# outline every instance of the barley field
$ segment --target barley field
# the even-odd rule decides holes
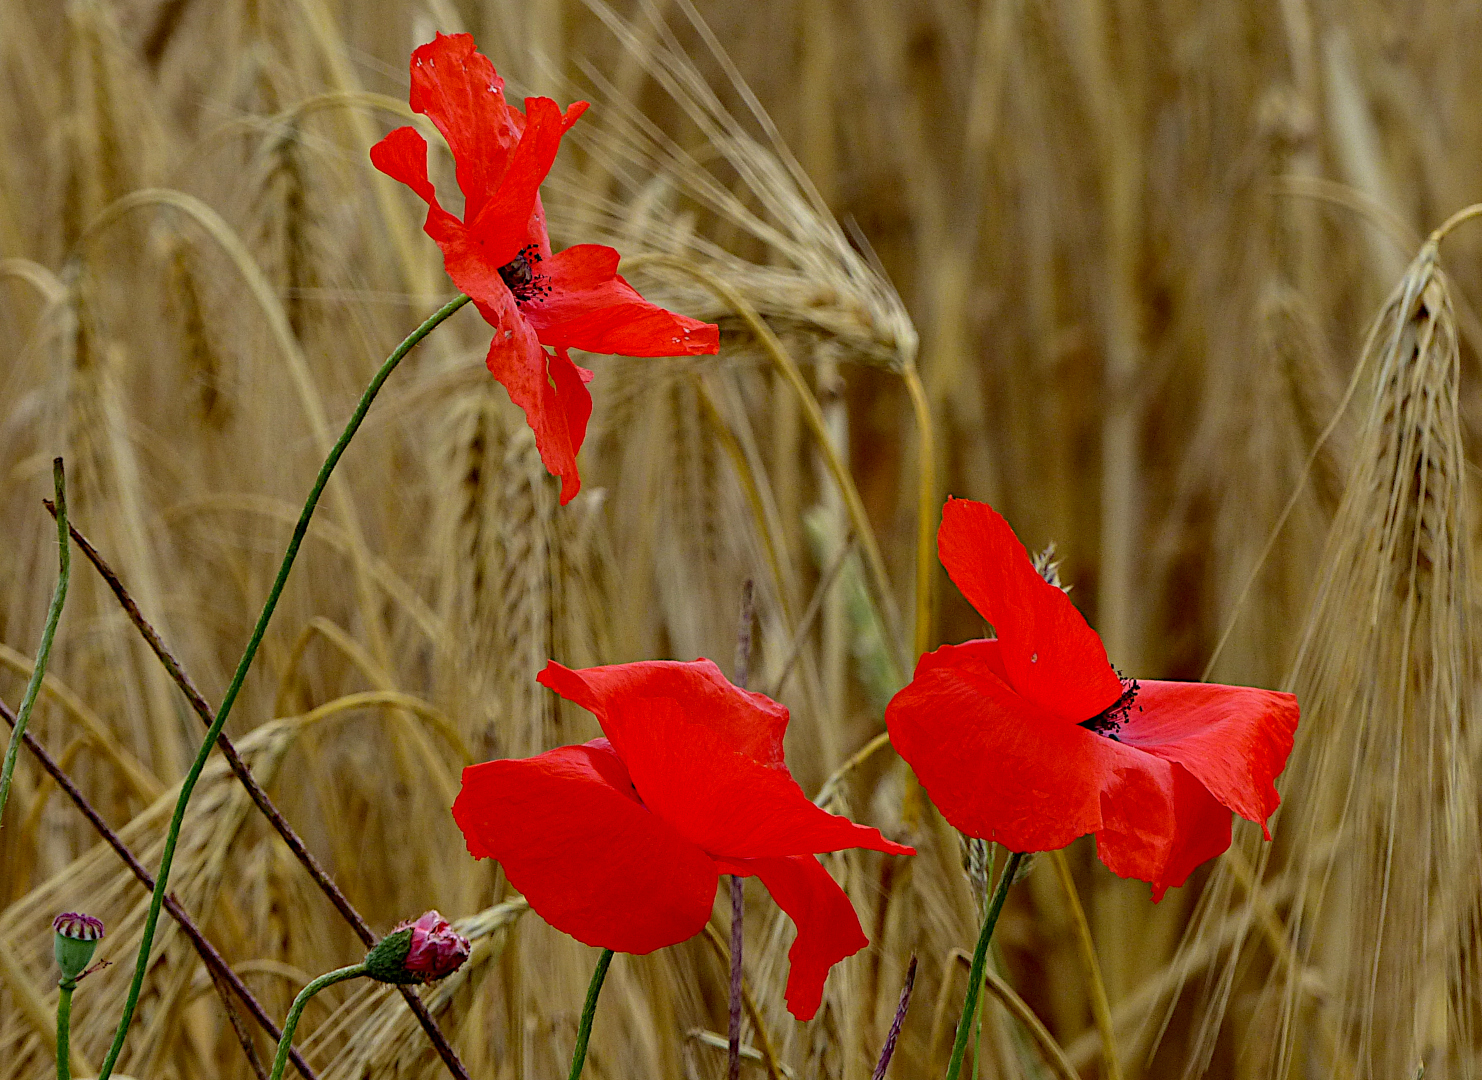
[[[411,122],[428,136],[439,191],[455,191],[447,147],[408,107],[408,55],[437,32],[470,32],[519,99],[590,100],[541,191],[555,244],[610,243],[645,297],[722,328],[717,356],[577,359],[596,373],[580,495],[563,507],[523,415],[483,365],[491,331],[471,308],[452,316],[395,370],[332,478],[226,730],[251,772],[374,935],[436,907],[471,940],[471,958],[453,977],[414,992],[461,1064],[449,1065],[393,987],[345,982],[312,999],[295,1039],[305,1077],[542,1080],[566,1075],[596,954],[531,912],[494,862],[473,860],[449,812],[465,766],[596,738],[594,717],[534,681],[544,666],[710,657],[735,676],[742,591],[755,588],[747,684],[789,706],[788,764],[809,797],[918,850],[909,860],[857,849],[826,856],[872,944],[833,968],[816,1018],[799,1023],[782,1002],[792,925],[758,884],[745,889],[742,1076],[864,1080],[876,1065],[913,955],[920,967],[889,1076],[941,1077],[967,986],[992,849],[964,843],[883,738],[885,707],[925,650],[985,633],[936,560],[934,532],[948,494],[991,502],[1034,552],[1054,543],[1060,574],[1121,672],[1292,690],[1303,710],[1269,842],[1240,820],[1230,849],[1160,901],[1101,866],[1091,837],[1033,861],[1003,910],[971,1070],[982,1079],[1460,1080],[1482,1074],[1482,746],[1475,651],[1482,223],[1456,213],[1482,199],[1482,8],[1465,2],[1049,0],[0,0],[0,699],[13,717],[31,677],[59,568],[51,462],[65,459],[68,512],[212,709],[221,701],[317,471],[381,360],[456,291],[414,196],[370,166],[369,148]],[[76,541],[68,595],[29,729],[98,820],[22,749],[0,829],[0,1080],[39,1080],[57,1073],[52,916],[78,909],[108,928],[72,1009],[71,1075],[98,1076],[131,978],[151,896],[98,826],[156,872],[179,785],[207,729]],[[275,1024],[307,981],[365,955],[358,937],[216,752],[188,804],[168,891]],[[707,933],[645,956],[617,955],[599,1005],[585,1075],[594,1080],[708,1080],[726,1075],[731,907],[723,888]],[[115,1076],[152,1080],[265,1077],[276,1043],[167,912]]]

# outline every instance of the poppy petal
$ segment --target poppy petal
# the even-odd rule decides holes
[[[1004,680],[1003,643],[990,640],[944,646],[920,658],[912,681],[891,700],[884,713],[893,746],[914,771],[945,818],[963,833],[1001,843],[1015,851],[1055,850],[1102,825],[1103,746],[1115,745],[1082,728],[1066,723],[1019,695]]]
[[[469,212],[465,216],[470,233],[486,248],[486,256],[497,268],[511,262],[526,244],[539,188],[552,167],[563,135],[586,108],[586,103],[577,102],[563,115],[558,105],[549,98],[534,97],[526,99],[527,116],[524,130],[496,190],[476,213]]]
[[[617,273],[620,256],[616,250],[601,245],[585,244],[565,248],[540,266],[550,293],[526,305],[524,311],[544,341],[596,353],[638,357],[710,354],[718,351],[719,327],[668,311],[646,300]]]
[[[473,249],[468,260],[447,258],[449,272],[456,284],[472,296],[481,315],[495,328],[486,359],[488,370],[505,387],[512,401],[524,411],[546,470],[562,479],[561,503],[566,505],[581,487],[576,459],[592,410],[592,400],[586,385],[592,374],[576,366],[564,349],[552,354],[543,347],[502,281],[495,285],[482,271],[484,266],[475,244],[463,245]]]
[[[960,499],[948,499],[938,535],[939,558],[961,592],[991,625],[1002,644],[1003,663],[1014,691],[1052,715],[1078,724],[1115,704],[1123,691],[1120,680],[1108,661],[1104,645],[1062,589],[1045,581],[1033,566],[1024,548],[1005,520],[987,504]]]
[[[1282,771],[1292,748],[1299,712],[1295,695],[1255,688],[1181,682],[1141,681],[1135,702],[1118,735],[1124,743],[1185,767],[1223,806],[1263,826],[1280,802],[1273,779]]]
[[[461,221],[441,207],[427,173],[427,143],[419,133],[411,127],[402,127],[394,130],[371,148],[370,155],[373,164],[378,170],[411,188],[429,207],[423,230],[441,246],[445,243],[467,243],[465,230]]]
[[[647,807],[674,825],[678,832],[716,857],[753,858],[792,856],[861,847],[894,854],[913,854],[913,850],[885,839],[877,830],[824,811],[808,799],[794,779],[782,768],[764,766],[728,750],[725,740],[708,727],[689,721],[683,706],[669,698],[638,700],[608,713],[625,732],[619,750]]]
[[[473,220],[497,189],[509,166],[511,151],[522,139],[517,112],[505,101],[504,84],[490,60],[476,50],[471,34],[444,35],[438,32],[433,42],[420,46],[412,53],[410,105],[414,112],[427,116],[444,136],[453,154],[458,184],[465,197],[465,220]]]
[[[719,872],[715,862],[639,802],[623,764],[605,739],[579,746],[564,746],[530,759],[490,761],[464,769],[462,790],[451,809],[473,856],[498,859],[510,881],[550,925],[588,945],[641,954],[688,939],[703,928],[711,914]]]
[[[572,670],[552,660],[539,677],[539,682],[596,715],[606,728],[608,709],[634,697],[665,697],[688,703],[690,721],[710,726],[715,733],[724,737],[730,751],[741,754],[763,765],[783,768],[783,740],[790,716],[786,707],[764,695],[735,687],[714,662],[704,658],[691,662],[649,661]]]
[[[547,400],[547,414],[566,427],[563,447],[569,447],[569,454],[563,449],[559,464],[564,471],[559,471],[547,463],[547,467],[552,473],[561,477],[562,485],[559,500],[564,507],[580,490],[580,478],[576,465],[576,457],[582,446],[592,411],[592,397],[586,386],[594,373],[575,364],[564,347],[557,347],[547,361],[552,382],[542,394]]]
[[[789,1011],[800,1021],[812,1020],[819,1007],[826,978],[833,965],[869,945],[849,898],[814,855],[802,855],[797,857],[724,861],[722,872],[759,877],[779,906],[793,920],[798,932],[788,954],[790,968],[785,993]]]
[[[1197,866],[1225,851],[1231,843],[1232,815],[1200,782],[1183,767],[1128,748],[1113,785],[1103,795],[1104,827],[1096,832],[1097,856],[1114,874],[1150,882],[1155,903],[1161,899],[1167,888],[1181,886]]]
[[[604,701],[591,697],[600,710],[593,710],[628,770],[641,799],[652,812],[669,822],[680,834],[715,857],[738,858],[782,857],[862,847],[894,854],[912,854],[914,850],[885,839],[878,831],[826,812],[810,801],[783,764],[767,765],[736,749],[731,738],[688,699],[649,695],[650,690],[641,678],[608,694]],[[542,682],[562,694],[572,681],[550,666],[542,674]],[[591,693],[583,684],[577,693]]]

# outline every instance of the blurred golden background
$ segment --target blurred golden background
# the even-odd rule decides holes
[[[595,721],[534,684],[540,667],[707,655],[731,670],[742,582],[755,579],[759,623],[750,683],[790,705],[789,762],[807,792],[921,850],[908,862],[852,851],[825,860],[853,897],[873,946],[833,970],[818,1019],[801,1026],[782,1007],[790,925],[761,890],[747,892],[748,1045],[775,1049],[779,1076],[863,1079],[875,1061],[913,952],[922,968],[892,1076],[941,1072],[978,918],[956,840],[888,749],[839,771],[880,730],[883,704],[910,674],[922,460],[908,384],[918,373],[936,436],[927,499],[973,496],[1001,509],[1033,552],[1054,541],[1071,593],[1125,673],[1295,688],[1304,711],[1272,846],[1241,822],[1233,851],[1154,907],[1144,884],[1112,878],[1084,839],[1067,851],[1112,1010],[1100,1034],[1070,898],[1045,857],[1011,895],[993,960],[1007,988],[986,1007],[978,1076],[1126,1075],[1469,1077],[1480,1068],[1482,879],[1471,572],[1482,229],[1463,223],[1436,250],[1424,236],[1482,193],[1482,9],[1466,4],[1092,0],[340,0],[0,0],[0,700],[19,702],[56,574],[49,463],[67,458],[73,520],[110,561],[211,702],[219,701],[316,469],[366,381],[393,345],[454,292],[412,196],[371,168],[366,151],[407,112],[407,55],[436,31],[470,31],[519,96],[592,100],[543,191],[555,242],[611,242],[650,298],[723,325],[719,358],[592,359],[596,404],[579,499],[562,510],[519,413],[482,367],[489,329],[469,310],[430,337],[395,374],[335,477],[229,729],[255,772],[378,932],[433,905],[473,929],[475,961],[425,998],[476,1080],[564,1076],[593,953],[521,911],[495,867],[471,861],[447,812],[463,764],[593,737]],[[52,1075],[50,917],[74,907],[105,918],[110,968],[82,985],[74,1011],[75,1076],[97,1070],[127,981],[147,894],[25,753],[0,845],[0,1080]],[[151,869],[173,797],[202,729],[101,581],[78,559],[34,732]],[[309,977],[357,959],[360,945],[217,761],[193,801],[171,889],[276,1019]],[[723,1076],[726,966],[700,938],[644,958],[618,957],[598,1014],[588,1077]],[[120,1069],[139,1080],[253,1075],[197,954],[167,919]],[[316,998],[299,1033],[322,1080],[447,1075],[398,996],[352,983]],[[759,315],[801,367],[860,500],[855,508],[754,321]],[[929,644],[983,635],[983,625],[938,570]],[[452,163],[434,134],[434,178],[451,193]],[[1033,1010],[1062,1056],[1031,1035]]]

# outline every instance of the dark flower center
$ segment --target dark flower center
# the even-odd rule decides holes
[[[551,291],[548,277],[537,273],[534,266],[543,260],[537,245],[531,244],[520,250],[513,260],[498,269],[498,273],[518,303],[526,303],[548,297]]]
[[[1137,680],[1121,677],[1122,692],[1118,699],[1109,707],[1091,718],[1082,722],[1078,725],[1106,738],[1120,742],[1119,733],[1121,727],[1128,719],[1140,688]]]

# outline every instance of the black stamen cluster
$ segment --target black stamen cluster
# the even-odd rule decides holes
[[[1137,679],[1122,678],[1119,674],[1123,689],[1121,695],[1110,707],[1078,725],[1114,741],[1120,741],[1118,733],[1122,725],[1127,722],[1140,688]]]
[[[537,273],[534,266],[543,260],[537,245],[529,244],[519,252],[512,261],[498,269],[499,275],[519,303],[524,303],[549,297],[551,290],[548,277]]]

